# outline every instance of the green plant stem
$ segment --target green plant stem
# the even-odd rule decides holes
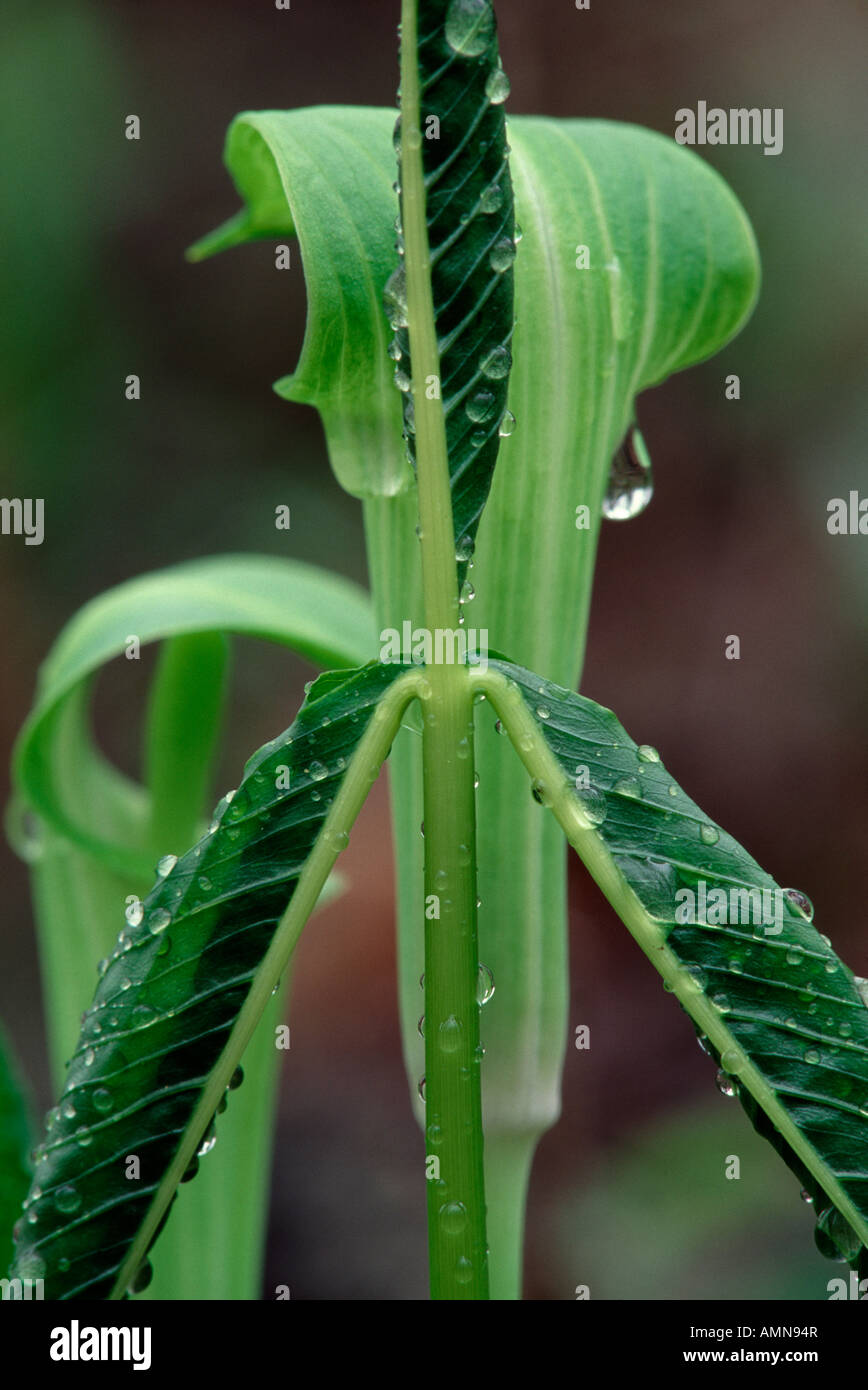
[[[477,973],[474,765],[472,695],[466,667],[434,662],[422,686],[425,847],[425,1037],[426,1165],[431,1293],[434,1299],[486,1299],[488,1295]],[[424,611],[429,634],[457,631],[459,607],[445,422],[439,393],[429,389],[441,376],[432,296],[421,142],[416,0],[404,0],[402,11],[401,83],[402,87],[402,219],[406,259],[407,303],[414,403]]]

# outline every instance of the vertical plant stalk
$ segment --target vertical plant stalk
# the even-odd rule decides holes
[[[467,670],[457,665],[432,663],[422,686],[425,841],[425,1039],[426,1165],[431,1291],[432,1299],[488,1299],[477,976],[475,824],[472,693]],[[424,613],[429,633],[457,630],[459,608],[446,433],[440,393],[425,389],[441,377],[431,284],[422,155],[416,0],[403,0],[401,53],[402,223],[405,251],[408,326],[414,402]]]

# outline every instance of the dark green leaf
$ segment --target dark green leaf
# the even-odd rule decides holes
[[[481,680],[535,780],[534,793],[556,816],[595,879],[688,1013],[720,1068],[719,1085],[739,1097],[757,1129],[770,1139],[814,1199],[818,1215],[817,1242],[823,1252],[855,1263],[868,1237],[868,987],[856,978],[812,924],[810,902],[794,889],[781,889],[731,837],[714,825],[671,779],[653,748],[635,744],[611,712],[507,662],[496,660]]]
[[[500,66],[493,8],[489,0],[420,0],[418,58],[420,89],[419,129],[409,132],[396,127],[396,143],[409,139],[421,141],[434,315],[440,355],[440,382],[446,426],[459,583],[463,581],[498,454],[499,428],[505,414],[514,322],[513,264],[515,257],[513,197],[508,158],[503,101],[509,86]],[[401,355],[397,360],[396,379],[409,388],[411,370],[404,269],[401,264],[386,288],[387,309]],[[414,399],[408,388],[404,393],[404,422],[409,451],[415,462]]]
[[[31,1143],[28,1111],[22,1083],[4,1032],[0,1028],[0,1274],[5,1273],[12,1252],[10,1235],[13,1225],[20,1215],[22,1201],[31,1182],[29,1155]]]
[[[247,1043],[397,731],[413,678],[394,686],[402,667],[374,663],[355,672],[329,673],[315,682],[293,727],[249,759],[239,790],[219,803],[208,835],[178,861],[160,864],[160,879],[142,904],[134,903],[110,960],[105,965],[69,1067],[66,1088],[50,1118],[18,1243],[16,1273],[45,1277],[47,1298],[117,1297],[142,1278],[139,1270],[182,1177],[196,1167],[196,1149],[208,1145],[211,1122]],[[139,1157],[140,1176],[128,1176],[129,1156]]]

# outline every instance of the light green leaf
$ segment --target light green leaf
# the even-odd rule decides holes
[[[89,681],[103,663],[123,653],[131,635],[143,645],[155,639],[210,632],[247,634],[286,644],[318,664],[350,665],[372,654],[373,631],[367,598],[354,584],[303,563],[267,558],[232,556],[187,563],[123,584],[87,604],[67,625],[40,671],[36,703],[15,748],[15,781],[22,799],[52,827],[120,873],[139,875],[151,872],[153,852],[149,802],[142,789],[109,765],[94,747],[87,726]],[[153,752],[150,757],[152,775],[157,775]]]
[[[757,1130],[771,1141],[813,1198],[818,1215],[817,1243],[823,1254],[857,1264],[868,1241],[868,984],[855,978],[812,924],[813,909],[801,892],[780,888],[730,836],[713,824],[671,779],[654,748],[634,743],[611,712],[508,662],[496,660],[479,679],[532,776],[535,798],[548,806],[610,902],[693,1021],[706,1048],[719,1067],[718,1085],[740,1099]]]

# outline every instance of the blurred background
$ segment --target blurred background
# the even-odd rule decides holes
[[[868,260],[865,255],[868,28],[860,0],[617,1],[577,12],[572,0],[499,0],[501,46],[515,112],[623,118],[672,134],[676,109],[697,104],[784,108],[784,153],[767,158],[758,147],[704,149],[752,217],[765,267],[761,302],[747,330],[719,357],[640,399],[638,416],[655,463],[656,495],[646,514],[627,524],[604,523],[583,689],[656,747],[689,794],[779,880],[811,894],[818,924],[856,972],[868,976],[867,539],[828,536],[826,501],[868,487]],[[190,268],[182,250],[237,207],[220,159],[225,128],[237,110],[331,103],[394,104],[398,0],[293,0],[291,13],[239,0],[6,3],[0,67],[0,367],[2,495],[46,498],[46,540],[40,548],[0,537],[0,770],[30,706],[38,664],[74,610],[105,587],[170,562],[227,551],[284,552],[366,580],[359,506],[334,483],[315,412],[277,400],[270,383],[293,368],[304,332],[305,294],[301,266],[276,277],[268,242]],[[590,1024],[592,1050],[567,1054],[563,1118],[539,1148],[528,1214],[526,1298],[568,1300],[585,1283],[594,1298],[822,1298],[837,1268],[813,1252],[811,1213],[791,1176],[733,1103],[718,1094],[691,1027],[576,861],[571,864],[572,1024]],[[342,862],[353,893],[323,914],[300,947],[292,1011],[292,1049],[283,1068],[266,1281],[307,1299],[424,1299],[426,1264],[420,1137],[410,1114],[398,1036],[387,793],[380,782]],[[1,845],[4,909],[0,940],[0,1010],[41,1112],[51,1103],[26,867]],[[228,735],[218,786],[232,785],[247,754],[290,722],[312,672],[285,652],[238,641]],[[96,701],[99,740],[124,769],[139,772],[138,724],[130,715],[129,680],[146,687],[148,660],[134,674],[107,669]],[[740,1154],[741,1181],[720,1182],[725,1155]],[[274,505],[292,505],[292,531],[274,531]],[[741,636],[741,661],[723,660],[725,635]],[[127,374],[141,375],[142,401],[124,401]],[[741,376],[741,401],[724,400],[726,374]],[[141,117],[141,140],[123,138],[127,114]]]

